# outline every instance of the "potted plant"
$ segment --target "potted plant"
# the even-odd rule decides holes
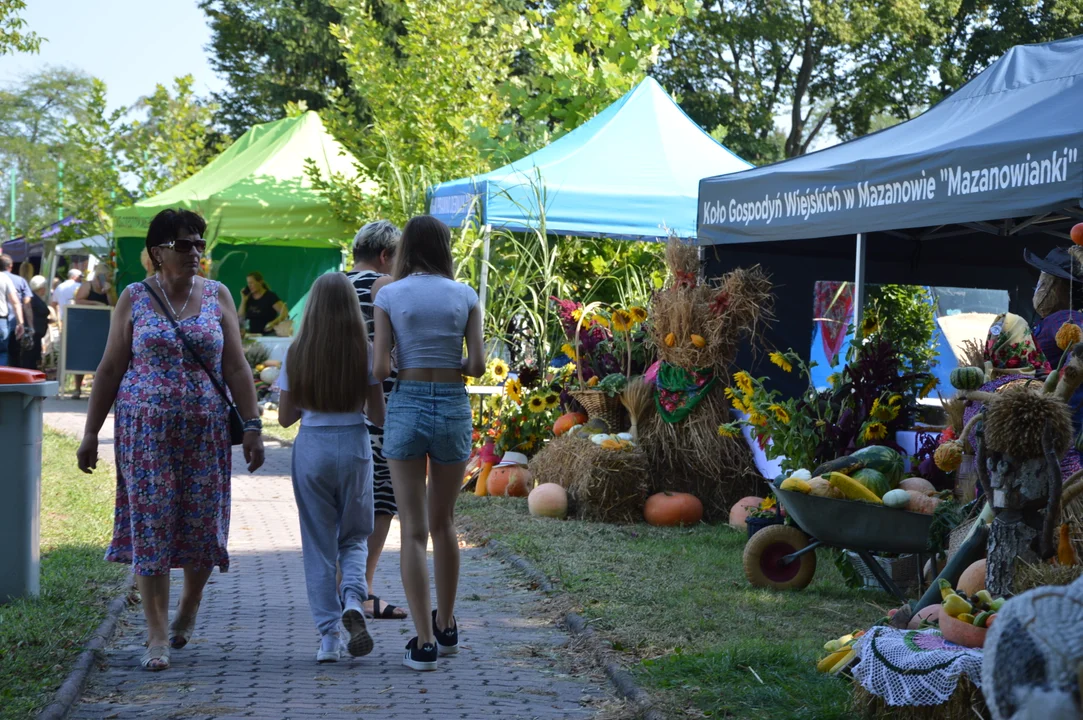
[[[747,506],[748,514],[746,518],[747,532],[749,540],[757,532],[768,526],[782,524],[784,520],[780,508],[774,495],[770,494],[757,506]]]

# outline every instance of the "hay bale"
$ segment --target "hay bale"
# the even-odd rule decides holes
[[[691,493],[702,501],[706,521],[726,521],[733,503],[743,497],[756,494],[762,490],[763,479],[756,468],[753,456],[743,437],[733,438],[719,436],[718,426],[730,420],[728,403],[723,394],[723,385],[719,385],[706,396],[687,418],[677,423],[667,423],[657,412],[651,415],[640,430],[640,444],[650,460],[650,476],[649,489],[651,493],[667,490]]]
[[[857,682],[853,682],[852,701],[852,709],[856,717],[866,720],[943,720],[949,718],[969,718],[987,720],[991,715],[986,705],[980,689],[964,674],[959,677],[956,690],[949,700],[941,705],[927,706],[888,706],[883,698],[868,691]]]
[[[530,461],[530,468],[538,484],[550,482],[560,485],[568,491],[571,511],[578,518],[608,522],[635,522],[641,520],[648,492],[649,466],[646,454],[640,449],[618,451],[604,449],[589,440],[566,435],[553,439]]]
[[[1083,566],[1079,565],[1069,566],[1050,565],[1045,563],[1034,564],[1021,561],[1016,564],[1013,592],[1017,595],[1034,588],[1048,586],[1067,586],[1083,575]]]

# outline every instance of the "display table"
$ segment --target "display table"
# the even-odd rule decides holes
[[[981,686],[983,653],[981,649],[968,648],[946,641],[938,630],[903,630],[882,626],[870,629],[858,642],[855,648],[858,660],[852,671],[855,681],[868,692],[884,700],[887,706],[895,707],[912,706],[939,706],[948,702],[956,692],[960,677],[964,675],[977,689]]]
[[[266,348],[270,354],[268,359],[281,362],[285,361],[288,349],[294,338],[290,337],[267,336],[257,335],[246,335],[244,341],[246,346],[250,344],[258,344]]]

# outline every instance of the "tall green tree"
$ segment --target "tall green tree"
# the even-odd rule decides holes
[[[16,52],[37,52],[43,39],[35,33],[28,30],[26,21],[19,14],[26,9],[26,0],[0,0],[0,55],[10,54]]]
[[[118,148],[123,157],[122,169],[138,178],[140,195],[154,195],[192,175],[228,146],[229,138],[216,130],[212,122],[218,105],[194,95],[194,77],[187,75],[175,79],[171,88],[161,84],[157,85],[153,93],[139,100],[126,113],[137,116],[127,120],[119,131]]]
[[[11,237],[34,231],[56,220],[60,200],[57,186],[59,165],[62,161],[69,166],[77,160],[74,150],[65,143],[65,126],[71,122],[78,122],[85,116],[92,87],[92,78],[80,72],[61,68],[48,68],[24,78],[0,90],[0,166],[3,170],[3,190],[0,194],[0,221]],[[9,185],[12,170],[15,174],[15,224],[11,226],[11,196]]]
[[[207,15],[212,34],[210,45],[212,68],[228,82],[229,88],[213,97],[220,107],[216,118],[236,138],[253,125],[281,118],[288,103],[303,103],[311,110],[336,109],[359,123],[366,118],[364,104],[352,86],[338,41],[330,32],[330,26],[343,22],[339,10],[326,0],[200,0],[199,6]]]
[[[656,70],[690,116],[747,159],[759,163],[805,154],[815,142],[832,132],[843,139],[864,135],[888,116],[904,121],[949,94],[1015,44],[1062,38],[1077,34],[1083,23],[1083,0],[812,0],[716,0],[707,3],[695,21],[686,21]]]

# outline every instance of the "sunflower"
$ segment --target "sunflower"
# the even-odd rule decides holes
[[[930,377],[922,387],[919,394],[919,398],[924,399],[938,386],[938,379],[935,377]]]
[[[546,400],[543,396],[535,395],[529,399],[527,406],[531,413],[538,413],[543,412],[546,408]]]
[[[864,437],[866,442],[885,439],[887,435],[887,426],[880,422],[875,422],[868,425],[865,430]]]
[[[566,343],[561,346],[561,350],[564,355],[573,361],[576,360],[576,352],[574,347],[570,343]]]
[[[837,388],[841,380],[841,375],[837,373],[833,373],[828,376],[827,380],[828,384],[832,389]]]
[[[626,332],[631,330],[633,326],[633,321],[629,312],[622,310],[615,310],[612,315],[612,323],[614,331],[622,332]]]
[[[776,507],[777,503],[776,498],[772,495],[766,498],[761,502],[760,507],[761,510],[770,510]]]
[[[862,337],[867,337],[877,333],[880,329],[878,319],[876,315],[870,313],[865,316],[861,325],[861,333]]]
[[[638,323],[642,323],[646,321],[647,317],[647,312],[643,307],[634,306],[629,308],[628,312],[633,322]]]
[[[724,390],[725,397],[730,400],[734,408],[738,411],[747,414],[750,408],[742,400],[732,388],[727,387]]]
[[[581,308],[577,308],[571,312],[571,316],[574,321],[578,322],[581,318],[583,313]]]
[[[888,422],[895,419],[898,414],[898,407],[890,404],[882,405],[877,397],[874,401],[870,412],[870,416],[879,421],[884,422]]]
[[[592,388],[598,385],[600,379],[596,376],[592,376],[587,382],[587,386]]]
[[[608,329],[610,326],[610,322],[604,317],[600,315],[595,315],[592,319],[594,323],[598,325]]]
[[[901,402],[904,397],[900,394],[896,393],[896,394],[891,395],[887,403],[892,406],[898,406]]]
[[[545,404],[547,409],[551,409],[557,407],[560,403],[560,395],[554,392],[550,392],[545,395]]]
[[[751,376],[746,372],[740,371],[735,374],[734,379],[742,394],[747,398],[751,397],[754,391],[754,388]]]
[[[520,382],[516,379],[512,378],[507,380],[504,385],[505,395],[515,402],[521,404],[522,400],[521,394],[522,392],[522,388]]]
[[[723,424],[718,427],[718,432],[719,436],[732,438],[737,436],[739,434],[737,429],[731,424]]]
[[[778,352],[772,352],[769,356],[771,362],[782,369],[787,373],[791,372],[793,368],[786,356]]]
[[[756,411],[752,411],[749,416],[748,421],[752,426],[762,427],[767,425],[767,418],[763,415]]]
[[[769,411],[773,412],[778,420],[784,424],[789,424],[790,420],[790,417],[787,410],[779,404],[773,404],[768,407]]]
[[[490,362],[488,370],[491,375],[499,382],[507,378],[509,370],[509,366],[501,358],[497,358]]]

